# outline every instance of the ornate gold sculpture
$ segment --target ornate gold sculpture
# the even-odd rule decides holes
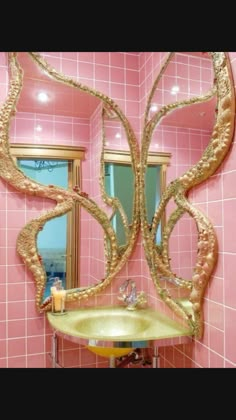
[[[105,289],[127,261],[134,247],[140,227],[140,221],[145,252],[151,275],[159,295],[171,309],[191,326],[195,335],[200,338],[203,332],[203,316],[202,301],[206,287],[216,263],[217,253],[217,240],[212,224],[205,216],[188,201],[187,192],[210,177],[220,165],[227,153],[233,137],[234,123],[234,89],[227,55],[221,51],[211,53],[215,76],[213,88],[205,95],[165,105],[149,120],[150,106],[159,82],[174,53],[170,53],[154,83],[148,99],[145,117],[140,158],[139,157],[138,143],[127,119],[118,106],[111,98],[60,73],[50,66],[39,53],[29,53],[32,59],[53,79],[97,97],[104,103],[103,118],[105,112],[119,119],[125,130],[130,151],[135,182],[134,189],[133,220],[130,227],[120,203],[105,194],[103,173],[104,159],[104,132],[103,136],[103,151],[101,157],[101,169],[100,182],[103,200],[115,210],[120,212],[124,224],[127,240],[124,249],[118,246],[116,235],[109,217],[97,204],[84,193],[67,190],[53,186],[46,186],[31,180],[17,167],[11,155],[9,145],[9,124],[15,112],[17,103],[22,87],[22,70],[19,65],[16,52],[9,54],[11,76],[8,96],[0,111],[0,176],[17,190],[26,194],[49,198],[57,203],[54,209],[48,211],[28,223],[21,231],[17,241],[17,250],[26,265],[33,274],[37,286],[36,304],[39,311],[50,310],[51,300],[42,302],[46,279],[46,275],[37,251],[37,235],[47,221],[70,211],[77,202],[98,221],[104,230],[107,261],[107,276],[96,285],[81,291],[67,290],[67,301],[84,299]],[[154,215],[151,228],[148,224],[145,202],[145,174],[150,144],[154,129],[163,117],[175,109],[208,100],[217,93],[217,114],[211,140],[198,163],[168,186]],[[195,220],[198,231],[198,257],[191,281],[175,275],[171,270],[169,262],[168,245],[170,236],[176,223],[186,212]],[[189,299],[192,304],[194,318],[178,300],[171,297],[171,293],[161,286],[160,280],[163,276],[168,278],[181,288],[189,290]],[[156,245],[155,237],[158,226],[162,218],[167,204],[173,197],[177,207],[170,217],[163,230],[161,247]]]

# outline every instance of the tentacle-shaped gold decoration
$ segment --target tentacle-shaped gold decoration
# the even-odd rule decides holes
[[[216,263],[217,255],[217,241],[212,223],[200,211],[190,204],[186,197],[188,191],[208,178],[214,173],[223,160],[233,139],[235,106],[234,101],[234,91],[229,62],[225,53],[211,53],[215,74],[214,87],[205,95],[163,106],[148,122],[148,114],[150,106],[157,84],[170,60],[171,55],[168,56],[155,82],[148,100],[148,105],[145,116],[145,125],[142,139],[140,189],[141,202],[145,202],[144,189],[146,166],[149,146],[153,132],[158,122],[168,113],[177,108],[208,100],[217,92],[217,114],[211,140],[198,163],[168,186],[154,215],[150,232],[148,224],[145,206],[141,206],[141,225],[144,241],[144,247],[152,278],[160,296],[173,310],[176,314],[180,316],[192,326],[195,335],[199,338],[203,335],[203,316],[202,301],[206,287]],[[168,243],[170,235],[176,223],[185,212],[195,219],[198,231],[198,255],[191,282],[175,275],[170,269],[168,250]],[[180,286],[191,289],[189,299],[192,304],[194,318],[193,320],[181,303],[172,298],[169,291],[160,287],[160,277],[168,278]],[[161,247],[155,247],[155,234],[166,206],[171,198],[174,198],[177,208],[171,215],[164,231]]]

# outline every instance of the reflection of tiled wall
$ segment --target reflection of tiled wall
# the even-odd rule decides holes
[[[19,194],[0,180],[0,303],[0,367],[36,367],[51,366],[46,355],[50,350],[51,330],[44,315],[39,315],[35,308],[35,286],[31,275],[25,268],[16,252],[15,244],[18,233],[23,225],[44,210],[51,208],[54,204],[49,200],[30,197]],[[138,82],[139,78],[138,63],[138,54],[118,53],[47,53],[47,57],[51,64],[68,75],[76,77],[83,83],[96,88],[112,97],[121,107],[128,118],[137,134],[139,130],[139,111]],[[10,137],[12,142],[75,145],[85,146],[89,150],[99,144],[99,128],[96,135],[87,119],[66,117],[62,115],[44,115],[32,113],[17,113],[10,126]],[[59,343],[63,351],[63,363],[67,366],[108,366],[108,360],[94,355],[84,348],[78,349],[72,344],[65,341]],[[136,252],[119,277],[112,288],[108,288],[105,294],[92,300],[99,304],[116,301],[119,282],[137,271],[141,278],[141,263],[140,254]],[[0,53],[0,103],[4,101],[7,90],[8,76],[6,70],[7,62],[5,53]],[[102,250],[102,246],[95,246],[95,240],[91,241],[83,240],[81,249],[82,255],[91,252],[101,261],[103,256],[99,254]],[[92,161],[84,161],[82,164],[83,178],[82,188],[85,192],[91,181]],[[97,267],[87,257],[87,263],[81,267],[90,273],[94,267],[93,277],[101,278],[101,268]],[[82,211],[82,217],[84,221],[82,229],[82,237],[87,239],[86,217],[92,219]],[[40,133],[35,129],[39,123],[43,129]],[[95,233],[90,222],[90,231]],[[94,114],[93,118],[98,120],[98,115]],[[93,251],[89,249],[90,245],[94,247]],[[97,142],[92,144],[92,137]],[[109,148],[114,148],[112,142]]]
[[[189,199],[195,203],[196,207],[205,213],[213,223],[215,229],[217,234],[219,249],[218,260],[217,265],[211,280],[207,288],[204,300],[204,315],[205,321],[204,336],[201,341],[196,340],[192,343],[178,345],[160,348],[161,358],[161,366],[166,367],[236,367],[236,353],[235,346],[236,334],[235,330],[236,316],[236,290],[234,286],[234,278],[236,255],[236,248],[234,238],[236,234],[236,229],[234,219],[236,208],[236,198],[234,185],[236,181],[236,155],[235,138],[232,147],[224,162],[216,174],[203,184],[196,187],[189,195]],[[147,67],[149,62],[149,80],[154,72],[152,66],[152,53],[141,53],[140,60]],[[236,53],[229,53],[234,77],[236,76]],[[166,146],[166,139],[169,143],[169,137],[165,136],[162,140]],[[195,72],[200,71],[195,63]],[[141,88],[144,82],[140,81]],[[145,93],[143,96],[145,102]],[[146,54],[145,58],[142,54]]]

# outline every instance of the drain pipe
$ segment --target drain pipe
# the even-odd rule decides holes
[[[136,363],[140,360],[140,362],[144,360],[143,359],[142,357],[140,358],[141,349],[135,349],[134,351],[130,353],[126,356],[123,359],[116,367],[117,368],[122,368],[129,364],[130,363]]]

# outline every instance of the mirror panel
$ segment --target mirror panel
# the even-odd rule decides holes
[[[151,274],[158,293],[174,312],[189,324],[197,337],[201,337],[203,332],[203,319],[202,300],[204,292],[216,262],[217,248],[217,241],[213,226],[204,214],[194,205],[190,202],[191,196],[189,192],[192,188],[204,181],[217,169],[227,152],[232,140],[234,120],[234,91],[228,62],[225,53],[210,53],[203,58],[201,53],[169,53],[154,83],[148,99],[145,117],[141,153],[141,184],[145,182],[145,177],[147,158],[150,148],[159,147],[159,143],[171,146],[176,152],[171,163],[170,182],[153,217],[151,229],[149,227],[146,208],[141,206],[141,222],[144,235],[144,247]],[[194,269],[190,271],[194,255],[189,254],[189,270],[180,271],[183,277],[172,271],[173,262],[177,267],[182,266],[180,232],[190,235],[189,244],[192,240],[191,235],[195,238],[197,233],[197,256]],[[169,207],[167,221],[163,231],[161,247],[157,249],[155,242],[155,234],[164,211],[172,199],[173,204]],[[185,297],[189,300],[193,311],[193,315],[179,299]],[[170,262],[170,249],[175,250],[177,246],[176,261]],[[145,196],[144,190],[141,190],[141,203],[144,202]],[[191,274],[190,278],[185,278],[185,274]],[[170,246],[170,236],[173,240],[171,248]]]
[[[91,251],[96,252],[98,248],[95,244],[97,237],[102,231],[101,239],[105,235],[109,248],[109,255],[105,255],[107,268],[105,277],[100,275],[101,270],[97,268],[90,278],[96,279],[92,286],[90,279],[88,289],[69,289],[66,296],[67,300],[76,300],[86,298],[102,290],[109,284],[125,263],[131,252],[137,236],[139,223],[137,219],[138,197],[135,189],[134,196],[134,207],[133,222],[130,230],[129,241],[123,254],[120,257],[117,238],[108,216],[104,209],[102,198],[99,188],[99,160],[93,160],[100,155],[98,140],[97,144],[92,143],[91,147],[90,164],[93,169],[97,183],[91,182],[89,192],[83,192],[74,184],[72,189],[62,189],[55,185],[42,186],[39,182],[34,182],[20,170],[16,167],[8,152],[5,155],[5,167],[9,162],[7,174],[8,180],[13,187],[30,195],[45,197],[57,202],[55,207],[31,221],[22,229],[17,242],[17,249],[26,264],[35,277],[37,288],[36,302],[40,311],[51,309],[51,300],[42,301],[45,285],[46,274],[43,265],[40,261],[38,252],[37,239],[39,231],[47,221],[67,213],[73,209],[76,204],[80,206],[89,214],[96,226],[93,230],[96,238],[91,237]],[[94,97],[99,103],[93,114],[94,120],[97,112],[97,123],[90,131],[97,130],[95,134],[98,138],[102,138],[101,114],[102,110],[102,103],[106,104],[112,114],[120,120],[126,134],[127,148],[130,152],[131,159],[134,175],[135,185],[137,185],[137,142],[130,124],[117,105],[105,95],[79,83],[72,79],[61,74],[54,69],[38,54],[30,52],[30,58],[41,74],[35,75],[31,69],[25,72],[25,78],[23,83],[21,68],[17,59],[17,54],[13,53],[10,56],[10,67],[12,74],[9,99],[12,111],[15,111],[16,98],[21,97],[21,104],[19,101],[20,112],[27,112],[25,107],[29,100],[27,95],[33,92],[33,96],[43,93],[41,89],[49,85],[48,102],[42,101],[45,114],[49,115],[53,112],[64,113],[65,105],[60,98],[65,98],[67,94],[64,88],[68,91],[67,103],[71,103],[72,110],[77,107],[77,96],[75,92],[83,93],[78,100],[84,104],[84,95]],[[28,58],[27,54],[19,53],[24,66]],[[104,263],[101,259],[101,255],[95,254],[94,258],[101,261],[100,267],[104,268]],[[42,110],[38,106],[32,110],[38,113]],[[21,93],[22,85],[26,93],[22,98]],[[45,77],[49,78],[45,85]],[[6,171],[2,170],[3,178]],[[24,81],[26,85],[26,92],[24,88]],[[88,109],[91,101],[88,101]],[[87,107],[82,106],[83,110]]]

